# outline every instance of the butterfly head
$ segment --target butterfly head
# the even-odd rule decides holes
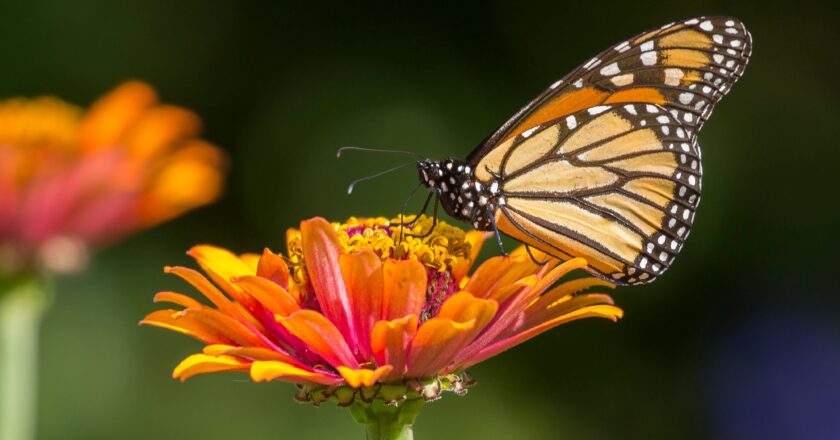
[[[422,160],[417,163],[420,181],[427,187],[436,194],[443,208],[451,217],[470,223],[475,229],[486,230],[491,227],[489,217],[495,210],[494,201],[499,198],[490,193],[490,189],[482,185],[475,177],[473,167],[463,161],[452,159],[441,161]]]

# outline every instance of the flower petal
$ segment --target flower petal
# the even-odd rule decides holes
[[[387,259],[383,265],[384,293],[382,306],[384,313],[383,319],[392,320],[400,318],[410,314],[419,315],[425,302],[425,295],[427,287],[427,276],[425,267],[417,260],[401,260]]]
[[[355,321],[356,337],[360,354],[366,359],[371,359],[370,346],[370,336],[374,322],[380,320],[382,315],[383,291],[383,272],[381,259],[370,250],[365,250],[352,254],[343,254],[339,256],[339,263],[344,281],[353,311]]]
[[[255,275],[254,271],[236,255],[229,251],[219,247],[208,245],[197,245],[190,249],[187,254],[194,258],[208,275],[214,283],[221,287],[229,296],[250,310],[254,309],[255,301],[247,295],[243,295],[240,289],[232,284],[230,280],[233,278],[251,275]]]
[[[494,295],[498,290],[503,289],[519,280],[535,273],[540,268],[531,262],[527,256],[511,257],[496,256],[487,260],[478,267],[463,290],[467,290],[475,296],[479,298],[494,298]]]
[[[256,270],[256,274],[261,277],[268,279],[287,289],[288,287],[290,274],[288,267],[283,259],[280,255],[274,253],[267,248],[265,248],[258,262]]]
[[[225,333],[212,326],[197,320],[190,316],[184,316],[181,311],[172,309],[162,309],[148,314],[139,324],[144,325],[150,325],[178,332],[195,338],[210,344],[230,344],[235,343],[232,339],[226,336]]]
[[[473,329],[467,337],[465,343],[469,343],[491,320],[495,315],[498,309],[498,303],[491,299],[482,299],[474,297],[471,292],[462,291],[452,295],[443,303],[437,317],[442,318],[450,319],[456,322],[462,323],[471,321],[475,322]]]
[[[395,380],[400,378],[405,372],[407,357],[407,350],[412,339],[416,333],[418,325],[418,315],[408,315],[404,317],[389,321],[384,320],[376,322],[371,333],[371,349],[377,364],[382,365],[391,364],[393,368],[385,380]]]
[[[130,126],[148,109],[157,103],[157,97],[153,89],[146,84],[138,81],[130,81],[121,85],[95,102],[88,111],[79,129],[80,133],[80,141],[84,148],[89,151],[95,149],[117,145]]]
[[[337,369],[348,385],[354,388],[373,386],[381,378],[391,372],[393,368],[391,365],[383,365],[375,370],[365,369],[353,369],[341,366],[337,367]]]
[[[147,110],[131,125],[120,142],[132,155],[143,158],[150,158],[165,152],[173,147],[178,142],[197,136],[200,130],[200,120],[194,113],[186,109],[169,105],[158,105]]]
[[[459,368],[468,368],[484,360],[522,343],[544,332],[564,323],[579,319],[591,317],[599,317],[616,321],[623,316],[623,311],[617,307],[610,305],[595,305],[593,306],[585,307],[557,317],[527,330],[483,348],[477,353],[459,365]]]
[[[471,321],[462,323],[442,318],[432,318],[421,325],[410,346],[407,376],[415,377],[430,377],[438,371],[453,362],[455,354],[464,346],[466,338],[474,327],[475,322]]]
[[[356,333],[349,296],[346,289],[338,262],[339,256],[343,251],[337,234],[331,225],[323,218],[317,217],[312,219],[301,222],[301,239],[306,268],[317,299],[325,317],[335,325],[351,346],[357,346]]]
[[[284,362],[278,361],[256,361],[251,364],[250,374],[253,381],[258,382],[274,380],[281,380],[298,384],[313,384],[332,385],[340,383],[344,380],[342,379],[307,369],[299,368]]]
[[[230,314],[234,316],[238,315],[238,311],[233,306],[232,302],[200,273],[192,269],[179,266],[172,267],[168,266],[164,268],[164,272],[174,274],[182,278],[195,288],[201,293],[222,312]]]
[[[456,283],[460,283],[461,281],[466,275],[471,267],[476,262],[485,241],[491,234],[483,231],[472,230],[466,233],[464,238],[464,242],[470,244],[470,255],[466,258],[459,259],[452,269],[452,273]]]
[[[612,283],[592,277],[568,281],[559,285],[542,295],[526,308],[523,323],[526,327],[534,323],[544,321],[549,311],[559,305],[560,301],[565,304],[573,300],[577,303],[583,300],[578,300],[578,298],[588,298],[595,303],[600,303],[613,304],[612,298],[607,295],[601,294],[580,295],[572,296],[576,293],[593,287],[599,286],[611,288],[615,287]]]
[[[268,279],[257,276],[241,276],[243,277],[233,278],[232,282],[254,298],[271,312],[283,316],[288,316],[301,308],[296,301],[283,287]]]
[[[306,344],[308,348],[320,356],[333,367],[344,366],[355,368],[359,366],[348,344],[335,325],[320,313],[310,310],[301,310],[287,317],[278,317],[278,322],[282,325],[292,334]]]
[[[240,346],[260,346],[268,348],[275,348],[275,346],[260,333],[256,332],[251,328],[239,321],[217,310],[204,307],[200,309],[186,309],[181,312],[184,317],[189,317],[203,323],[213,327]]]
[[[153,302],[157,303],[162,302],[167,302],[183,306],[185,308],[196,308],[205,307],[200,302],[188,296],[174,292],[159,292],[153,297]]]
[[[248,370],[251,363],[231,356],[213,356],[205,354],[194,354],[186,358],[177,365],[172,374],[173,378],[183,381],[195,375],[202,374],[226,371],[244,371]]]

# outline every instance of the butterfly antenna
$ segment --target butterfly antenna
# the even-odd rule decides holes
[[[348,188],[348,194],[352,194],[353,189],[358,183],[376,178],[407,167],[413,166],[417,163],[413,162],[408,162],[383,171],[379,172],[375,174],[357,179],[351,182]]]
[[[372,152],[376,153],[397,154],[405,155],[419,158],[420,159],[425,159],[426,156],[414,152],[397,150],[381,149],[370,148],[351,146],[345,146],[338,149],[336,157],[340,158],[342,154],[346,151]]]

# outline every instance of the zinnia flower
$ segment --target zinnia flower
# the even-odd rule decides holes
[[[29,99],[17,98],[0,101],[0,273],[20,272],[40,266],[59,271],[79,269],[84,263],[87,249],[121,237],[130,232],[157,224],[216,199],[221,191],[223,155],[219,149],[197,138],[200,128],[199,118],[189,110],[160,103],[153,89],[142,82],[127,82],[95,102],[87,111],[52,97]]]
[[[261,254],[238,255],[217,247],[200,244],[189,251],[207,275],[185,267],[166,267],[166,271],[187,280],[212,306],[179,293],[160,292],[154,301],[172,303],[179,307],[152,312],[140,323],[162,327],[189,335],[207,343],[202,352],[185,358],[174,370],[173,377],[182,380],[203,373],[226,371],[249,372],[252,381],[282,380],[300,385],[298,399],[318,404],[330,399],[350,408],[355,418],[368,426],[371,435],[409,431],[420,405],[446,391],[464,392],[471,381],[464,370],[558,325],[581,318],[598,317],[616,320],[623,315],[606,294],[578,294],[592,287],[614,287],[610,283],[590,276],[557,283],[569,272],[587,266],[580,257],[563,263],[551,258],[539,266],[520,248],[509,257],[492,257],[467,275],[484,241],[484,232],[466,232],[441,222],[430,232],[432,220],[424,217],[404,230],[383,219],[351,219],[345,224],[331,224],[319,217],[301,222],[300,229],[287,232],[288,256],[282,257],[267,249]]]

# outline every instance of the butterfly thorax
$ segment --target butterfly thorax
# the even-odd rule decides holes
[[[453,159],[448,159],[444,161],[433,161],[427,160],[418,162],[418,170],[421,182],[435,193],[444,210],[451,216],[459,220],[467,222],[478,230],[492,230],[491,216],[495,215],[499,205],[504,203],[504,198],[500,197],[498,182],[486,185],[475,178],[475,169],[464,161]]]

